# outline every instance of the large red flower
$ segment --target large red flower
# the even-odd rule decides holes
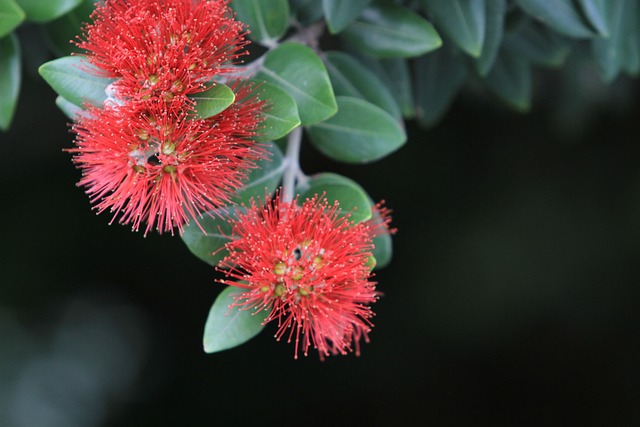
[[[269,314],[265,322],[276,321],[279,327],[275,337],[279,340],[286,335],[289,342],[295,339],[295,358],[300,347],[306,356],[310,345],[317,349],[321,358],[333,354],[345,354],[353,349],[358,355],[360,339],[367,341],[372,324],[370,320],[373,315],[369,305],[377,300],[375,285],[371,280],[370,266],[373,236],[376,232],[370,223],[353,224],[348,215],[342,215],[338,204],[329,205],[326,200],[316,197],[307,200],[300,206],[293,202],[284,202],[277,196],[263,205],[252,203],[245,213],[241,213],[233,221],[231,240],[225,247],[230,253],[219,265],[230,279],[221,282],[243,289],[235,297],[234,306],[255,311],[268,310]]]
[[[109,0],[98,6],[92,16],[94,22],[85,28],[84,40],[78,44],[87,51],[87,57],[105,75],[116,80],[107,90],[109,98],[102,109],[89,105],[74,127],[77,135],[74,161],[84,174],[78,185],[85,186],[98,212],[110,210],[121,223],[130,223],[135,231],[144,223],[145,234],[155,227],[160,233],[180,229],[191,219],[195,220],[205,212],[229,203],[256,160],[265,157],[264,151],[252,141],[260,122],[262,102],[257,99],[251,84],[230,83],[237,99],[228,109],[208,119],[201,119],[194,114],[195,103],[187,96],[201,91],[212,84],[215,77],[228,72],[245,43],[243,25],[234,20],[226,1],[162,0]]]

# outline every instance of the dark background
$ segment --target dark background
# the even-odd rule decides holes
[[[202,351],[201,336],[208,309],[221,288],[212,269],[191,255],[178,237],[134,234],[126,226],[108,225],[109,216],[92,214],[87,196],[73,184],[80,178],[63,149],[73,145],[65,117],[55,108],[53,93],[28,66],[12,131],[0,135],[0,225],[0,426],[72,426],[329,425],[561,426],[568,425],[639,425],[640,379],[637,311],[640,307],[640,106],[636,83],[619,79],[613,86],[602,86],[593,69],[537,72],[533,112],[523,115],[512,112],[484,93],[467,89],[438,127],[425,132],[409,121],[407,145],[385,160],[366,166],[348,166],[327,161],[305,144],[302,164],[307,173],[334,170],[360,182],[375,199],[387,199],[397,228],[392,265],[376,274],[383,297],[375,306],[375,328],[361,356],[336,357],[320,363],[316,354],[294,361],[292,345],[273,340],[273,326],[240,348],[209,356]]]

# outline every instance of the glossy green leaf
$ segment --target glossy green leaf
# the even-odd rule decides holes
[[[57,96],[55,102],[59,109],[71,120],[76,121],[82,114],[84,110],[78,106],[72,103],[61,96]]]
[[[342,32],[343,36],[361,50],[373,56],[380,57],[411,57],[418,56],[441,47],[442,40],[431,24],[422,17],[405,7],[391,3],[376,1],[364,10],[358,19]]]
[[[625,37],[623,45],[624,51],[622,64],[624,71],[635,77],[640,73],[640,5],[636,2],[628,3],[629,12],[625,16],[625,24],[627,28],[628,37]]]
[[[264,149],[268,152],[268,158],[259,161],[256,168],[251,171],[248,178],[242,187],[238,190],[236,198],[238,203],[243,203],[248,204],[252,197],[259,197],[263,199],[265,195],[273,194],[277,188],[282,178],[284,172],[285,166],[283,159],[283,155],[279,148],[273,142],[265,143]]]
[[[380,107],[396,118],[400,118],[401,114],[398,106],[389,88],[380,79],[377,75],[362,64],[354,57],[342,52],[333,51],[335,52],[327,52],[325,58],[325,63],[330,76],[335,94],[339,96],[350,96],[366,100]]]
[[[336,115],[325,121],[309,127],[308,131],[312,144],[321,152],[333,159],[349,163],[366,163],[380,159],[399,149],[406,141],[406,135],[399,122],[381,108],[360,99],[349,97],[337,97],[339,110]]]
[[[478,71],[481,76],[486,76],[493,65],[503,39],[505,15],[507,7],[506,0],[486,0],[486,19],[484,43],[481,54],[477,59],[476,63]]]
[[[79,5],[84,0],[16,0],[18,4],[25,12],[28,20],[38,22],[45,22],[50,21],[59,17],[70,11]]]
[[[48,62],[40,66],[39,73],[50,86],[60,95],[74,104],[80,106],[87,102],[97,106],[102,106],[107,97],[105,91],[106,87],[114,80],[98,76],[98,72],[93,65],[89,63],[84,56],[78,55],[59,58]]]
[[[47,23],[43,26],[43,30],[47,38],[48,43],[58,56],[63,56],[81,52],[71,41],[75,39],[81,32],[82,23],[89,21],[89,17],[94,9],[94,0],[83,0],[79,6],[59,18]]]
[[[14,30],[25,18],[25,12],[16,4],[14,0],[0,0],[0,38],[2,38]]]
[[[235,215],[236,208],[230,207],[229,208],[212,211],[196,221],[192,220],[185,227],[181,237],[188,248],[194,255],[209,264],[215,266],[229,253],[223,248],[230,239],[232,228],[226,219],[231,218]]]
[[[514,55],[521,56],[536,64],[551,67],[560,67],[564,62],[571,50],[567,41],[564,37],[560,36],[554,31],[537,23],[531,22],[522,26],[516,31],[509,34],[505,39],[504,46]]]
[[[306,26],[313,24],[323,19],[323,10],[321,2],[318,0],[289,0],[292,13],[295,16],[295,20]]]
[[[233,295],[242,292],[242,289],[229,286],[220,293],[216,299],[210,310],[205,326],[203,340],[204,351],[207,353],[214,353],[241,345],[257,335],[264,327],[263,323],[269,314],[265,309],[256,313],[251,310],[238,309],[238,307],[228,308],[234,301]]]
[[[21,60],[20,49],[17,38],[14,33],[0,39],[0,129],[6,131],[10,126],[14,113],[18,98],[21,81]]]
[[[235,93],[227,86],[220,83],[216,83],[205,91],[191,95],[188,97],[196,102],[195,110],[197,117],[204,119],[217,115],[229,107],[235,100]]]
[[[286,42],[267,53],[263,66],[255,78],[262,79],[279,87],[289,94],[297,103],[299,116],[302,124],[307,125],[322,121],[336,113],[337,106],[328,73],[320,58],[308,47],[298,43]]]
[[[531,99],[531,68],[529,62],[519,55],[511,54],[503,51],[498,58],[492,70],[485,80],[486,86],[500,98],[515,109],[523,112],[529,110]]]
[[[598,32],[601,36],[606,37],[609,35],[608,10],[612,5],[611,0],[576,0],[581,7],[583,13],[589,20],[591,24]]]
[[[478,58],[482,52],[485,34],[486,18],[486,9],[485,0],[422,0],[430,16],[432,16],[437,28],[447,35],[454,43],[464,51],[473,57]]]
[[[357,18],[364,8],[370,4],[372,0],[322,0],[322,4],[325,17],[329,31],[334,34],[341,32],[343,30]]]
[[[605,82],[611,82],[616,78],[620,71],[624,62],[625,48],[627,43],[626,39],[631,36],[630,31],[634,24],[626,18],[631,16],[631,20],[639,19],[631,8],[638,3],[634,0],[617,0],[609,5],[608,21],[609,37],[605,39],[602,38],[594,39],[592,44],[594,57]]]
[[[262,112],[263,120],[259,131],[260,135],[254,139],[258,141],[269,141],[281,138],[300,125],[300,119],[296,102],[287,92],[275,85],[265,82],[253,81],[258,85],[259,97],[267,103]]]
[[[416,83],[416,115],[420,124],[427,127],[432,126],[441,119],[455,98],[466,78],[466,71],[461,53],[448,51],[450,49],[443,48],[438,51],[417,59],[414,65]]]
[[[412,82],[408,64],[409,60],[402,58],[376,58],[366,55],[358,55],[359,59],[365,66],[371,70],[383,81],[385,85],[390,91],[401,111],[403,118],[412,118],[415,114]]]
[[[249,26],[249,38],[268,46],[271,46],[282,36],[289,26],[289,4],[287,0],[270,0],[266,2],[263,0],[232,0],[231,5],[232,9],[237,13],[237,18]]]
[[[519,7],[529,14],[560,33],[575,38],[586,38],[593,37],[594,34],[582,19],[579,11],[575,8],[572,0],[515,0]]]
[[[332,173],[323,173],[312,176],[308,183],[308,187],[304,192],[300,194],[299,200],[302,201],[312,198],[316,195],[325,197],[330,204],[337,200],[339,203],[341,211],[341,215],[350,215],[350,220],[356,223],[368,220],[372,218],[372,206],[370,198],[362,187],[354,181],[346,177]]]

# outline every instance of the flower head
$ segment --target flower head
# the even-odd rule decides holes
[[[316,197],[308,199],[299,206],[296,202],[283,202],[277,194],[274,199],[268,199],[263,206],[253,202],[246,212],[241,214],[234,220],[231,241],[225,245],[230,254],[219,265],[232,280],[222,280],[223,283],[243,289],[242,293],[236,294],[234,306],[255,311],[270,310],[265,322],[276,321],[279,327],[275,337],[279,340],[286,335],[289,342],[295,338],[295,358],[300,347],[306,356],[310,345],[317,349],[321,358],[333,354],[345,354],[354,349],[358,355],[360,338],[368,341],[373,313],[369,307],[377,298],[375,283],[371,281],[370,265],[373,231],[368,223],[353,224],[348,215],[342,215],[337,202],[331,205],[323,198]]]

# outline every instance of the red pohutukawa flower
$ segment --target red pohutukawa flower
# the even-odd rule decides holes
[[[372,326],[371,319],[373,315],[369,305],[377,300],[375,282],[371,281],[372,238],[389,223],[386,219],[376,225],[367,222],[354,224],[347,215],[342,215],[337,202],[331,205],[323,198],[308,199],[299,207],[296,202],[285,203],[277,195],[262,206],[252,202],[246,213],[240,213],[232,222],[231,241],[225,246],[229,253],[219,265],[231,279],[221,282],[242,289],[235,297],[234,306],[256,312],[267,309],[270,313],[264,322],[278,321],[278,330],[275,337],[279,340],[286,335],[289,342],[295,339],[295,358],[300,347],[306,356],[310,345],[317,349],[322,359],[326,356],[346,353],[353,350],[358,354],[360,339],[367,341]]]
[[[74,161],[84,174],[79,184],[85,187],[99,213],[109,209],[121,223],[130,223],[135,231],[145,222],[145,234],[155,227],[160,233],[178,228],[181,232],[184,224],[208,211],[229,203],[256,160],[264,158],[264,150],[252,140],[260,123],[263,103],[258,100],[250,84],[230,83],[237,100],[226,110],[208,119],[198,118],[194,112],[196,104],[186,96],[205,90],[216,76],[226,73],[245,45],[243,24],[234,20],[226,0],[212,1],[177,0],[108,0],[103,4],[98,4],[92,16],[94,22],[84,29],[85,40],[78,44],[87,51],[87,57],[104,75],[116,79],[108,89],[109,98],[102,109],[89,105],[74,127],[77,135]]]

